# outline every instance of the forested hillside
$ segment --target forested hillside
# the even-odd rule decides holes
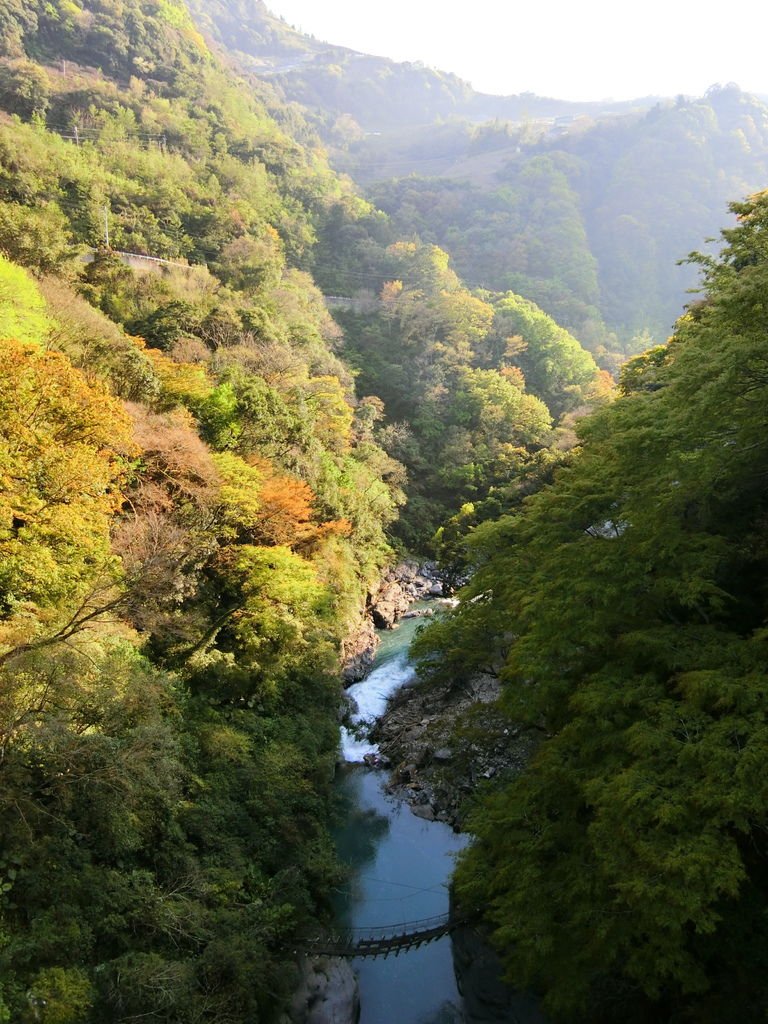
[[[675,265],[728,223],[727,203],[762,187],[768,175],[768,107],[734,87],[714,88],[702,99],[661,103],[645,114],[579,124],[542,135],[525,126],[440,127],[406,143],[386,137],[361,141],[348,169],[367,180],[389,176],[400,180],[370,186],[372,202],[390,214],[398,231],[416,231],[422,240],[449,250],[458,271],[468,283],[498,290],[511,289],[538,303],[587,345],[606,367],[614,370],[621,357],[666,339],[697,281],[693,270]]]
[[[323,913],[338,872],[327,831],[329,787],[336,753],[339,648],[390,552],[384,532],[402,500],[402,469],[375,443],[367,403],[356,400],[350,372],[336,354],[341,335],[307,272],[319,224],[344,192],[321,160],[282,132],[256,98],[216,65],[181,5],[137,3],[116,10],[110,4],[2,5],[0,168],[0,527],[0,1020],[66,1022],[152,1019],[178,1022],[274,1020],[292,990],[294,936]],[[126,262],[111,246],[168,260]]]
[[[289,100],[297,102],[331,148],[335,164],[369,187],[369,199],[391,216],[396,235],[440,247],[449,253],[466,284],[502,292],[511,290],[538,304],[589,348],[612,373],[627,356],[666,339],[697,281],[691,269],[676,264],[728,224],[727,203],[762,187],[768,172],[768,109],[761,100],[740,92],[736,85],[715,86],[703,97],[660,101],[641,99],[632,104],[568,104],[533,96],[485,97],[454,76],[413,65],[404,65],[312,40],[273,16],[261,2],[251,7],[210,0],[196,0],[195,11],[208,31],[255,68]]]
[[[766,639],[766,329],[768,193],[734,206],[740,224],[727,232],[721,257],[701,259],[706,294],[680,321],[671,342],[627,363],[618,401],[579,424],[581,443],[547,486],[507,516],[478,527],[468,540],[475,573],[457,611],[418,640],[424,672],[462,682],[479,670],[500,675],[507,722],[540,738],[530,767],[488,789],[470,823],[479,838],[459,864],[456,892],[466,909],[482,908],[513,983],[541,992],[555,1022],[625,1022],[757,1020],[765,1010],[768,953],[766,926]]]
[[[422,550],[449,515],[502,489],[518,486],[552,449],[571,444],[570,417],[610,398],[612,382],[576,340],[534,305],[514,294],[470,293],[450,268],[447,254],[437,247],[397,242],[386,249],[385,260],[391,279],[384,284],[379,298],[366,291],[335,313],[347,336],[346,351],[363,390],[379,396],[388,418],[378,437],[389,453],[408,468],[408,501],[394,530],[411,548]]]

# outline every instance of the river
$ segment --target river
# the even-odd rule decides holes
[[[456,854],[466,845],[466,836],[455,834],[446,823],[426,821],[413,815],[408,804],[386,793],[387,772],[369,770],[360,764],[364,754],[376,752],[376,745],[342,731],[342,751],[348,764],[338,774],[339,823],[335,837],[340,858],[350,867],[349,883],[337,895],[337,916],[341,927],[357,927],[401,924],[445,913],[448,908],[448,884]],[[453,971],[450,940],[447,936],[429,945],[385,958],[352,961],[360,986],[362,1024],[456,1024],[464,1019]],[[405,619],[395,630],[384,632],[375,663],[366,679],[347,690],[358,706],[357,720],[371,721],[383,712],[388,698],[414,675],[407,656],[408,645],[421,619]]]

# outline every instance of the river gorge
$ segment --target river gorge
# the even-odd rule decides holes
[[[341,729],[340,760],[336,780],[337,813],[334,834],[339,857],[349,870],[346,882],[335,894],[336,927],[340,931],[375,929],[392,925],[410,932],[409,924],[449,912],[449,881],[456,856],[470,839],[445,820],[437,820],[432,806],[405,799],[413,790],[393,783],[387,760],[367,733],[376,722],[380,727],[392,697],[413,694],[410,702],[420,715],[425,697],[414,690],[415,672],[409,658],[409,645],[424,618],[439,608],[438,601],[412,603],[408,615],[392,628],[378,631],[379,647],[368,675],[346,691],[352,710],[348,724]],[[533,998],[510,990],[499,981],[499,967],[494,953],[471,926],[463,928],[419,948],[384,957],[351,961],[358,992],[352,992],[352,979],[347,967],[323,970],[346,990],[345,1009],[332,1009],[333,997],[312,1024],[354,1024],[359,1000],[359,1024],[533,1024],[546,1024]]]
[[[465,845],[468,837],[454,832],[448,824],[419,818],[405,801],[387,793],[388,773],[371,770],[361,763],[364,756],[376,754],[376,745],[342,729],[342,753],[347,764],[339,771],[337,783],[342,814],[336,837],[339,856],[350,868],[349,882],[337,896],[338,925],[343,928],[403,924],[448,912],[448,884],[455,854]],[[453,970],[450,938],[446,936],[428,945],[391,957],[353,961],[360,989],[361,1024],[453,1024],[464,1019]],[[407,648],[420,620],[414,617],[401,622],[395,630],[385,631],[371,673],[347,692],[357,705],[356,722],[372,722],[383,713],[388,698],[414,677]]]

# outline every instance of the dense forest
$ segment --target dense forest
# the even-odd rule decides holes
[[[765,194],[736,205],[722,254],[695,256],[680,279],[704,284],[667,345],[659,345],[686,298],[673,266],[725,220],[725,202],[765,180],[768,110],[731,86],[619,117],[530,97],[482,98],[457,78],[308,40],[256,4],[161,0],[0,0],[0,1021],[87,1024],[148,1020],[177,1024],[280,1024],[296,981],[295,938],[332,915],[330,894],[343,875],[329,835],[343,658],[377,580],[402,553],[438,556],[449,585],[471,578],[458,608],[417,640],[423,675],[462,684],[480,671],[502,678],[501,718],[537,736],[537,755],[520,778],[501,777],[473,810],[477,841],[459,865],[456,894],[465,907],[483,907],[511,980],[543,994],[554,1020],[588,1022],[749,1019],[764,1002],[764,582]],[[365,162],[390,155],[393,180],[370,184]],[[416,142],[407,125],[449,116],[498,122],[432,124]],[[561,115],[591,117],[562,134],[535,120]],[[439,177],[405,177],[424,156],[440,160]],[[362,133],[386,111],[398,130],[380,137]],[[336,166],[369,182],[367,195]]]
[[[471,817],[477,841],[460,863],[455,884],[465,907],[483,907],[513,983],[541,991],[555,1021],[623,1022],[757,1020],[765,1011],[768,944],[766,929],[766,623],[766,324],[768,193],[735,206],[740,225],[725,232],[725,247],[719,258],[700,258],[706,293],[680,321],[668,346],[654,348],[625,365],[620,398],[579,425],[580,444],[548,484],[496,521],[480,524],[465,540],[474,574],[458,610],[418,640],[425,675],[446,676],[458,685],[477,671],[497,673],[503,683],[502,714],[538,737],[538,751],[526,771],[490,789]]]
[[[512,289],[535,301],[572,332],[613,372],[623,358],[667,337],[697,279],[691,267],[675,265],[727,223],[727,202],[761,188],[768,175],[768,107],[733,86],[711,88],[705,97],[660,103],[644,114],[572,124],[570,131],[522,125],[444,125],[418,135],[367,139],[358,145],[355,158],[345,160],[354,174],[399,179],[370,185],[370,199],[391,215],[398,230],[416,232],[426,242],[439,244],[450,252],[457,270],[469,283],[499,290]]]

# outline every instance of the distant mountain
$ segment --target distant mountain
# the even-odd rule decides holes
[[[286,99],[298,102],[314,112],[320,123],[330,130],[339,118],[352,118],[360,130],[367,133],[430,123],[453,116],[479,122],[498,118],[506,120],[587,115],[593,117],[651,107],[655,97],[616,103],[610,101],[580,103],[537,96],[532,93],[499,97],[475,91],[471,84],[456,75],[416,63],[400,62],[319,41],[294,29],[270,12],[262,0],[190,0],[189,5],[203,31],[226,47],[246,69],[268,77],[283,90]]]
[[[645,113],[596,121],[584,120],[533,135],[524,126],[447,124],[390,137],[365,138],[345,154],[347,170],[359,180],[369,181],[370,198],[393,218],[396,231],[413,233],[450,251],[459,274],[470,284],[498,290],[512,289],[534,300],[599,355],[600,346],[627,351],[667,337],[697,281],[698,270],[677,263],[728,223],[727,202],[765,188],[768,183],[768,106],[730,84],[710,89],[705,97],[661,102]]]

